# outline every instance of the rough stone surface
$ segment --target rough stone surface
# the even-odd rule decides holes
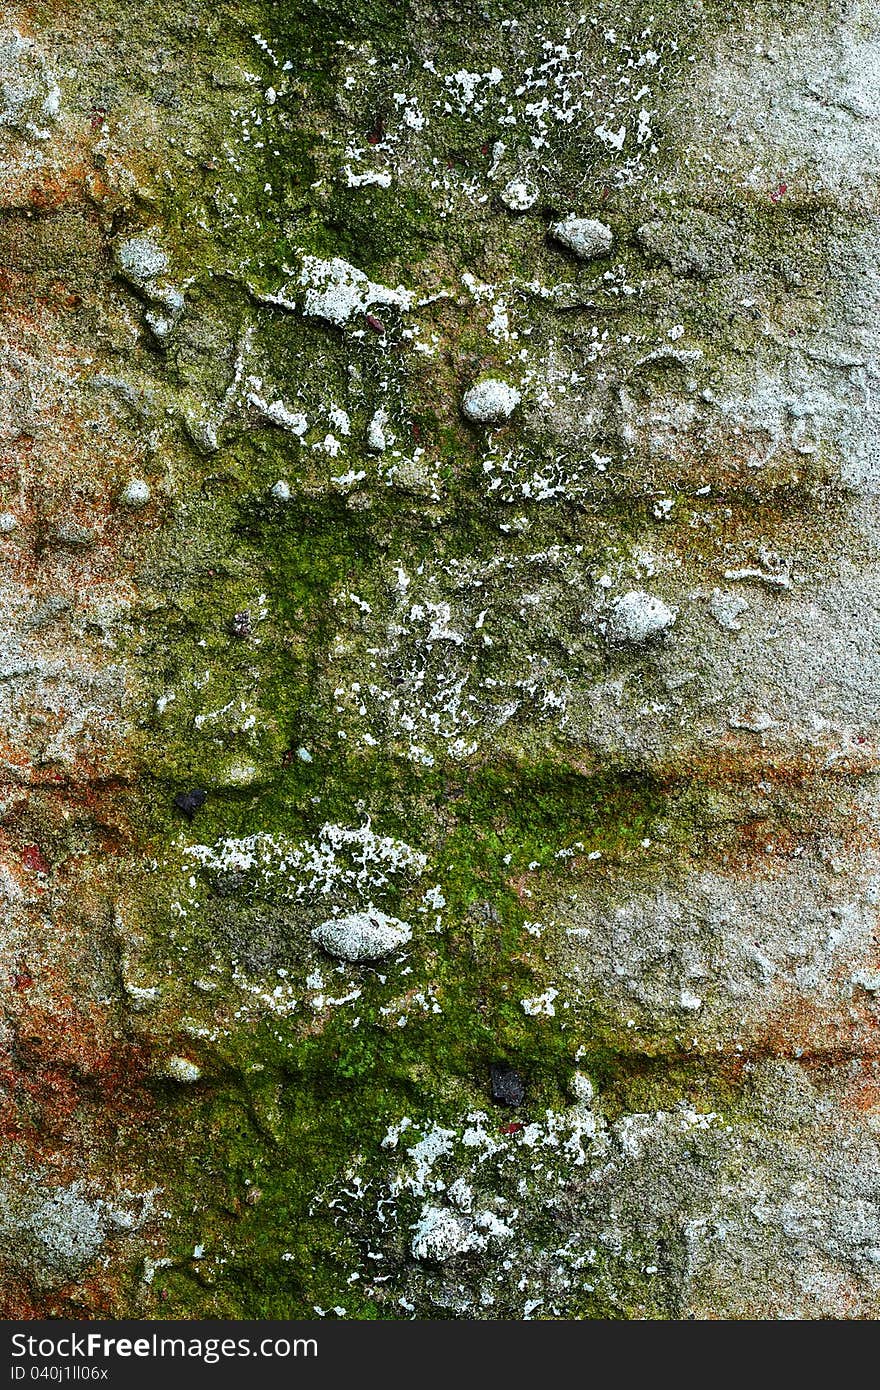
[[[117,259],[121,274],[134,285],[140,288],[144,288],[166,272],[169,266],[169,257],[151,236],[136,236],[122,240],[117,249]]]
[[[405,309],[411,307],[412,295],[402,287],[391,289],[383,285],[373,283],[364,272],[336,256],[326,262],[313,256],[306,256],[300,276],[300,284],[305,286],[303,312],[307,315],[319,317],[334,325],[342,327],[358,314],[366,314],[367,310],[376,305],[389,306]]]
[[[44,55],[30,39],[13,29],[5,29],[0,36],[0,126],[37,140],[49,139],[50,132],[46,125],[55,121],[59,114],[61,93],[57,82],[50,72]]]
[[[429,1262],[442,1263],[468,1252],[473,1248],[471,1222],[454,1212],[436,1207],[426,1207],[416,1227],[412,1242],[412,1253],[417,1260]]]
[[[880,2],[604,0],[602,4],[309,0],[299,5],[76,0],[68,6],[0,4],[0,1215],[0,1313],[7,1318],[874,1319],[880,1316],[880,328],[879,122]]]

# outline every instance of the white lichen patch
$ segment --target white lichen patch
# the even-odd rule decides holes
[[[155,339],[164,344],[169,339],[183,312],[185,304],[183,292],[166,277],[171,261],[160,243],[158,233],[150,232],[126,238],[116,243],[114,251],[118,274],[133,287],[151,305],[144,311],[144,322]]]
[[[521,393],[517,388],[502,380],[494,378],[486,378],[476,383],[465,392],[462,402],[462,410],[466,417],[475,423],[481,424],[500,423],[510,418],[521,399]]]
[[[709,603],[710,611],[715,621],[722,630],[733,633],[741,631],[743,625],[739,617],[749,609],[749,603],[739,595],[724,592],[716,587],[712,593]]]
[[[389,420],[389,413],[384,407],[380,407],[372,416],[368,426],[366,439],[367,447],[374,452],[383,453],[394,441],[394,435],[388,430]]]
[[[193,1083],[201,1078],[201,1068],[190,1059],[180,1055],[171,1055],[164,1064],[162,1068],[162,1073],[169,1078],[184,1083]]]
[[[359,1272],[386,1300],[408,1297],[431,1300],[444,1266],[453,1265],[458,1279],[473,1280],[484,1290],[484,1308],[491,1307],[513,1268],[518,1280],[528,1267],[529,1229],[534,1214],[564,1186],[568,1175],[583,1170],[591,1158],[600,1161],[607,1150],[602,1123],[584,1094],[569,1112],[544,1111],[532,1122],[498,1129],[496,1119],[479,1110],[466,1113],[452,1127],[436,1124],[417,1126],[407,1115],[388,1130],[377,1159],[361,1160],[325,1198],[336,1212],[342,1211],[359,1237],[365,1261]],[[399,1143],[404,1133],[413,1140],[401,1156]],[[401,1263],[398,1241],[405,1236],[407,1256]]]
[[[499,196],[503,204],[510,212],[523,213],[530,210],[537,203],[539,192],[537,185],[528,179],[520,178],[514,178],[507,183],[501,191]]]
[[[355,316],[364,314],[374,306],[386,306],[404,311],[412,307],[413,293],[402,286],[391,288],[371,281],[365,273],[339,257],[323,260],[317,256],[305,255],[302,261],[299,283],[305,290],[303,309],[304,315],[318,317],[338,327],[346,326]]]
[[[116,258],[120,273],[131,283],[137,287],[143,289],[167,273],[170,264],[168,256],[153,235],[146,234],[128,237],[116,245]]]
[[[47,1180],[47,1175],[31,1171],[16,1174],[14,1149],[6,1156],[9,1166],[0,1196],[0,1245],[6,1258],[15,1258],[20,1270],[30,1276],[38,1290],[54,1289],[71,1281],[98,1260],[105,1260],[108,1237],[131,1234],[140,1228],[153,1208],[156,1191],[133,1192],[125,1191],[103,1197],[78,1180],[64,1186]]]
[[[531,1017],[554,1017],[556,1013],[554,1001],[559,996],[559,991],[554,988],[548,988],[545,992],[538,996],[522,999],[521,1004],[524,1013]]]
[[[346,165],[343,171],[346,179],[346,186],[352,188],[371,186],[386,188],[390,187],[392,182],[392,176],[389,170],[367,170],[360,172],[353,171],[350,166]]]
[[[143,479],[132,479],[126,485],[120,494],[120,503],[125,507],[132,510],[141,510],[148,505],[151,495],[150,487]]]
[[[333,598],[340,629],[330,649],[333,708],[341,735],[365,743],[392,736],[410,760],[430,767],[438,755],[463,760],[507,729],[512,740],[529,728],[566,732],[572,677],[557,654],[557,643],[583,641],[575,587],[585,582],[575,554],[560,546],[511,558],[502,553],[489,562],[452,561],[441,567],[395,565],[367,600],[345,588]]]
[[[329,899],[340,905],[354,901],[370,907],[369,895],[388,887],[394,877],[418,876],[428,863],[425,855],[393,837],[377,834],[369,823],[355,828],[326,823],[315,839],[296,842],[268,834],[224,838],[212,846],[194,844],[184,848],[184,860],[223,880],[248,882],[261,894],[308,902]]]
[[[525,20],[504,20],[493,31],[495,59],[473,68],[458,66],[446,68],[427,57],[417,74],[399,63],[391,65],[394,106],[369,157],[391,165],[398,180],[433,192],[443,219],[464,206],[479,206],[487,199],[486,179],[439,156],[449,148],[450,125],[472,127],[475,138],[487,128],[506,131],[543,161],[544,170],[552,175],[561,154],[564,159],[574,131],[601,153],[609,180],[622,189],[649,178],[658,149],[655,122],[679,43],[661,24],[642,16],[615,29],[584,12],[557,33],[538,16]],[[362,48],[351,46],[342,85],[346,95],[356,88],[373,88],[382,69]],[[349,130],[346,156],[354,160],[367,157],[357,129]],[[505,160],[506,140],[495,140],[490,178]]]
[[[483,1248],[485,1241],[481,1242],[473,1220],[449,1209],[426,1205],[414,1230],[411,1247],[414,1258],[421,1261],[441,1263],[473,1250]]]
[[[407,943],[412,938],[412,929],[408,923],[387,915],[371,905],[361,911],[329,919],[313,929],[312,938],[330,954],[353,963],[376,960],[391,953]]]
[[[261,393],[262,381],[252,377],[249,383],[251,387],[246,397],[247,403],[264,419],[269,423],[301,439],[308,431],[308,419],[302,411],[292,409],[281,399],[267,401]]]
[[[672,1297],[699,1316],[758,1307],[815,1307],[814,1267],[826,1274],[818,1298],[823,1308],[845,1310],[857,1262],[859,1306],[869,1306],[880,1290],[880,1273],[863,1251],[880,1245],[876,1204],[868,1200],[880,1165],[877,1141],[856,1140],[851,1122],[838,1114],[830,1131],[828,1106],[790,1062],[771,1061],[754,1067],[754,1075],[775,1116],[770,1134],[757,1118],[730,1122],[714,1110],[683,1102],[669,1109],[627,1113],[606,1121],[587,1077],[574,1079],[575,1105],[541,1112],[524,1124],[500,1125],[497,1116],[474,1110],[446,1127],[417,1125],[406,1115],[391,1128],[381,1149],[356,1161],[325,1194],[321,1203],[356,1239],[352,1273],[390,1315],[498,1318],[565,1317],[590,1306],[593,1294],[625,1316],[664,1316]],[[828,1186],[815,1183],[815,1141],[832,1149]],[[401,1156],[401,1135],[419,1136],[423,1135]],[[730,1247],[738,1252],[733,1274],[727,1261]],[[554,1220],[552,1239],[547,1241],[547,1214]],[[749,1270],[749,1287],[743,1287],[742,1265]],[[670,1268],[671,1248],[682,1257]],[[682,1163],[690,1178],[682,1185]]]

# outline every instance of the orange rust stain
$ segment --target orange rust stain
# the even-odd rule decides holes
[[[120,1039],[111,1047],[88,1031],[92,1020],[61,1011],[35,1010],[27,1020],[27,1031],[18,1034],[12,1053],[0,1054],[0,1129],[5,1141],[24,1143],[33,1155],[45,1158],[47,1152],[56,1153],[58,1136],[63,1135],[70,1120],[85,1109],[103,1130],[116,1129],[128,1116],[141,1126],[156,1109],[150,1088],[152,1070],[150,1053],[144,1046]]]
[[[799,995],[781,1004],[778,1009],[759,1021],[755,1029],[761,1046],[772,1056],[795,1056],[805,1064],[810,1060],[847,1062],[853,1059],[880,1059],[880,1021],[867,1004],[860,1004],[858,1000],[840,1000],[838,1010],[829,1012],[827,1003]]]

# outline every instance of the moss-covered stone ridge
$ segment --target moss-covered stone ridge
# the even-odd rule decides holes
[[[0,6],[0,768],[2,1151],[0,1155],[0,1310],[6,1317],[861,1318],[880,1313],[878,993],[880,657],[876,341],[879,4],[442,0],[169,3],[42,0]]]

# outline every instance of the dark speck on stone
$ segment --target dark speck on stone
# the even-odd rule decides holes
[[[521,1076],[516,1070],[503,1064],[492,1064],[490,1069],[491,1077],[491,1096],[494,1103],[511,1106],[518,1106],[522,1104],[525,1098],[525,1085]]]
[[[194,789],[187,792],[178,793],[174,799],[174,805],[191,821],[196,813],[204,804],[207,798],[207,791],[200,789]]]

